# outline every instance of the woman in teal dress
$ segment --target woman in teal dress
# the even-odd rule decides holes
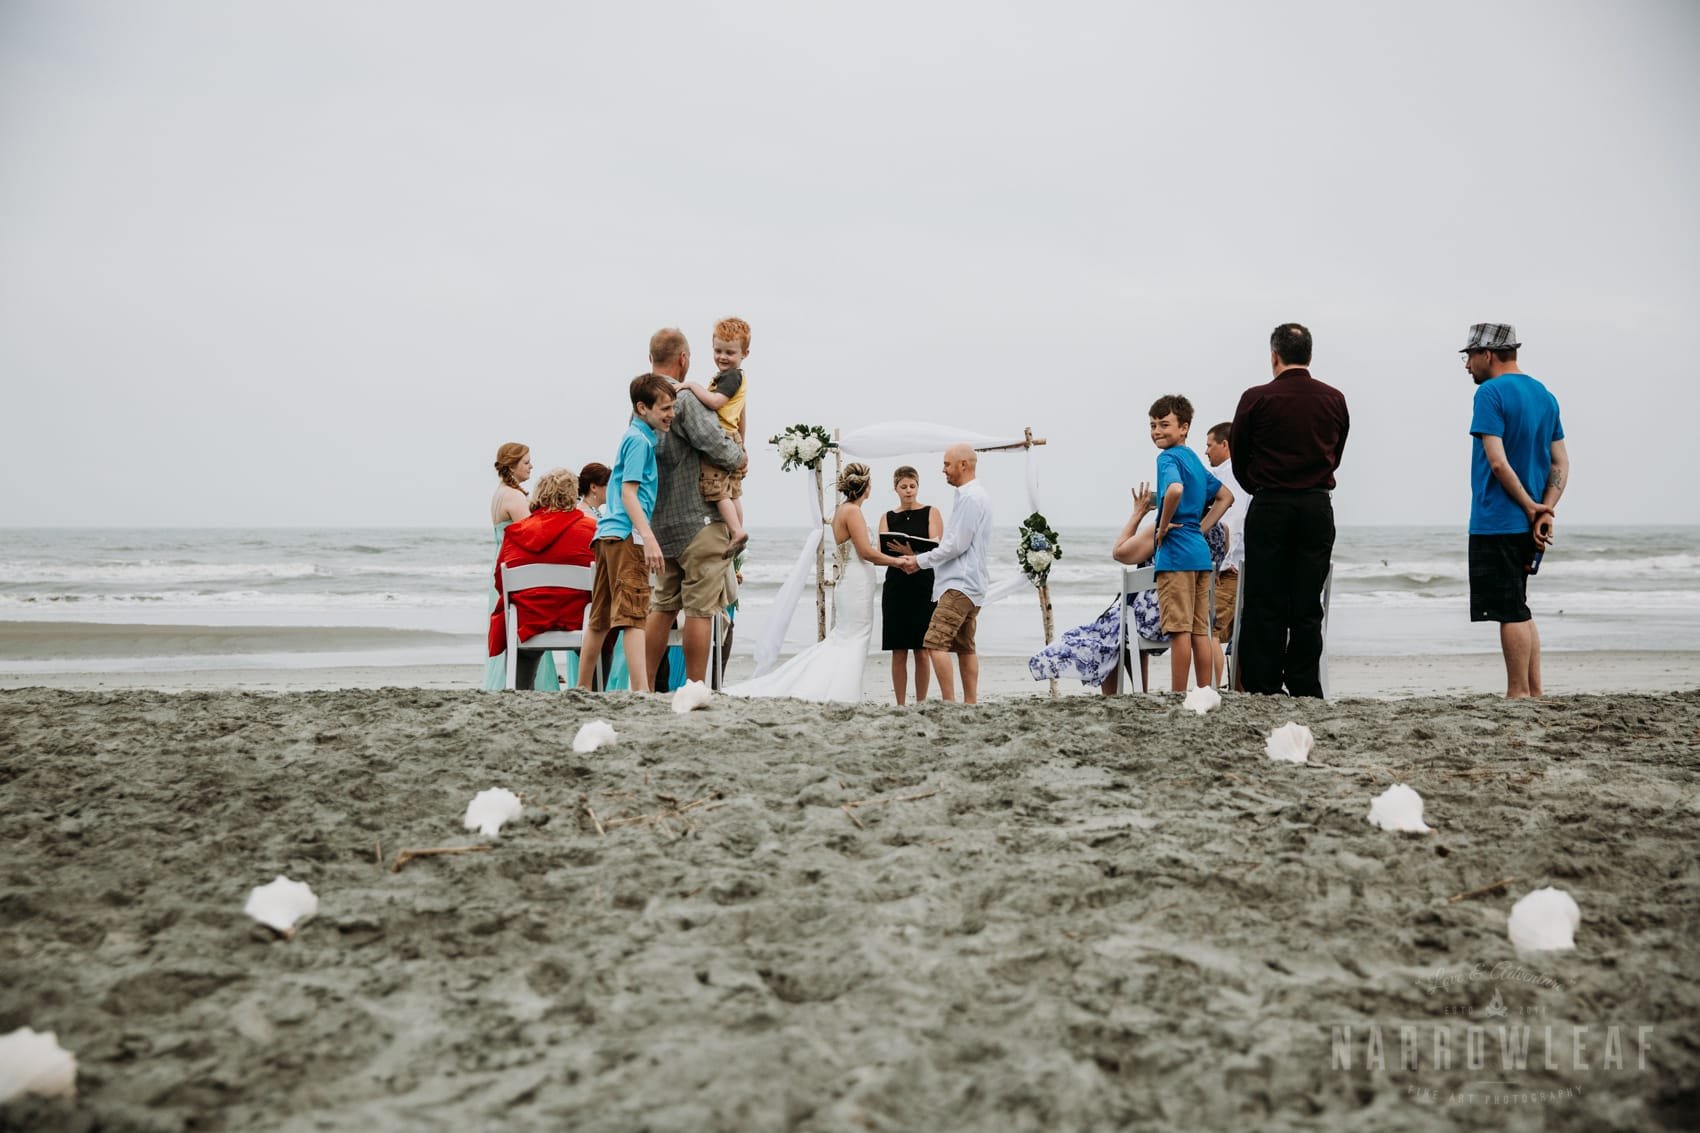
[[[531,476],[532,466],[528,446],[515,442],[502,444],[498,450],[494,466],[498,474],[499,483],[491,502],[491,518],[496,549],[499,553],[505,531],[509,524],[530,515],[529,501],[522,483]],[[543,653],[532,688],[539,690],[558,691],[560,687],[552,653]],[[487,690],[499,690],[505,688],[506,664],[505,654],[487,658],[482,687]],[[499,598],[493,586],[489,589],[487,614],[495,612]]]

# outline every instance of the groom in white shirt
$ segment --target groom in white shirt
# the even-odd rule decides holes
[[[989,586],[987,552],[991,538],[992,517],[988,496],[976,480],[977,455],[970,445],[960,442],[949,447],[944,454],[943,476],[957,490],[951,515],[937,548],[917,555],[901,556],[898,566],[907,573],[929,568],[935,572],[933,598],[937,604],[924,639],[943,700],[955,701],[955,686],[949,660],[956,653],[961,671],[964,703],[976,704],[979,669],[974,640],[977,616]]]

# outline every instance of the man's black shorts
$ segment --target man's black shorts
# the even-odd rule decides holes
[[[1531,533],[1470,535],[1468,539],[1468,562],[1471,620],[1516,623],[1529,621],[1532,616],[1526,601],[1528,573],[1537,547]]]

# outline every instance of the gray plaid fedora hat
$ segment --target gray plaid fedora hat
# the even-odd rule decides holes
[[[1468,343],[1460,352],[1479,350],[1518,349],[1521,344],[1517,339],[1514,327],[1508,324],[1480,323],[1472,325]]]

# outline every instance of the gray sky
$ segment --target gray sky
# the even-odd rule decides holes
[[[540,467],[612,459],[650,331],[678,324],[696,345],[696,378],[712,376],[708,329],[725,313],[751,320],[751,434],[800,421],[847,429],[899,417],[1042,435],[1041,501],[1054,524],[1117,523],[1154,464],[1145,411],[1157,394],[1182,391],[1198,406],[1193,442],[1268,373],[1267,334],[1278,321],[1306,322],[1318,342],[1314,373],[1346,391],[1354,421],[1335,503],[1341,523],[1465,523],[1471,386],[1457,352],[1472,321],[1514,321],[1525,343],[1521,361],[1560,397],[1574,469],[1560,522],[1699,522],[1686,429],[1700,417],[1689,339],[1700,302],[1699,6],[1687,0],[1599,3],[857,4],[290,3],[0,0],[0,524],[485,524],[498,443],[529,442]],[[798,490],[759,447],[746,494],[752,524],[798,522]],[[1004,522],[1026,513],[1015,460],[982,463]],[[949,491],[929,465],[922,498],[946,503]]]

